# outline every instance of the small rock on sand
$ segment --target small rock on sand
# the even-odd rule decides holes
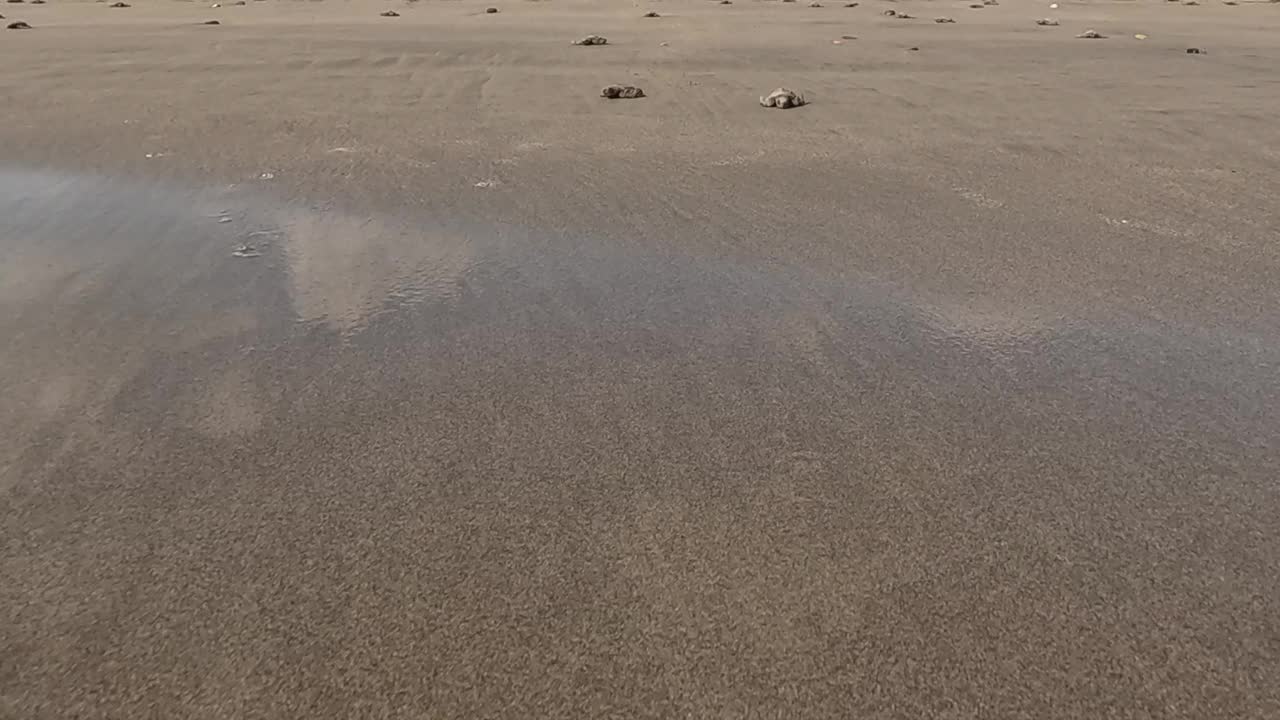
[[[1196,0],[1186,0],[1182,3],[1187,6],[1198,6],[1199,4],[1200,3]]]
[[[113,3],[108,6],[110,8],[128,8],[132,6],[127,3],[118,1]]]
[[[14,4],[19,4],[24,2],[26,0],[5,0],[9,3]]]
[[[1205,52],[1202,48],[1190,47],[1186,49],[1186,54],[1205,54]]]
[[[1035,24],[1039,26],[1057,26],[1060,24],[1058,20],[1053,18],[1042,18],[1035,21]]]
[[[820,8],[824,6],[820,3],[815,1],[815,2],[810,2],[809,7],[814,8]]]
[[[759,101],[762,106],[768,108],[788,109],[789,108],[802,106],[806,104],[805,98],[800,94],[785,88],[778,88],[766,96],[760,97]]]
[[[843,7],[848,8],[855,8],[859,6],[859,2],[847,2],[849,3],[845,3]]]
[[[984,9],[985,5],[981,4],[970,4],[968,7],[971,9]]]
[[[220,21],[216,20],[209,20],[202,23],[200,24],[205,25],[210,25],[208,26],[216,25],[220,25]]]
[[[1076,37],[1084,39],[1102,39],[1107,37],[1093,29],[1089,29],[1077,35]]]
[[[607,99],[632,99],[645,97],[644,91],[640,88],[633,86],[609,85],[602,89],[601,96]]]
[[[31,29],[31,27],[28,23],[21,21],[16,21],[8,24],[6,29],[13,30],[24,30]]]
[[[40,5],[45,4],[45,0],[30,0],[30,4],[35,5]]]
[[[645,18],[656,18],[660,17],[659,13],[653,11],[649,11],[642,16]]]
[[[499,9],[495,7],[488,7],[484,10],[486,14],[495,14],[499,12]]]
[[[897,11],[890,9],[889,10],[885,10],[882,14],[889,17],[893,17],[897,15]]]
[[[936,17],[934,20],[935,23],[942,24],[951,24],[956,22],[955,20],[949,17]]]
[[[995,6],[999,5],[998,0],[983,0],[983,4],[989,6]]]
[[[572,42],[573,45],[585,46],[600,45],[604,45],[608,43],[607,39],[601,36],[595,35],[589,35],[581,39]]]
[[[724,5],[728,5],[732,4],[732,0],[720,0],[719,4]]]
[[[905,13],[898,12],[893,16],[899,19],[914,19],[915,16]]]
[[[388,10],[381,13],[380,12],[380,16],[385,17],[398,17],[400,16],[398,12],[392,10]]]

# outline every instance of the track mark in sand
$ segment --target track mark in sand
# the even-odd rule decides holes
[[[735,167],[749,165],[765,156],[765,150],[759,150],[747,155],[735,155],[710,162],[710,166],[715,167]]]
[[[1004,202],[990,197],[980,192],[963,187],[953,187],[953,191],[965,199],[985,209],[1000,209],[1004,207]]]
[[[1104,215],[1099,215],[1100,219],[1106,224],[1114,227],[1129,228],[1140,230],[1164,237],[1177,238],[1189,238],[1194,236],[1193,232],[1186,230],[1180,230],[1170,226],[1139,219],[1129,219],[1115,218]]]

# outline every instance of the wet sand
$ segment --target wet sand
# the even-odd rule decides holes
[[[1014,3],[970,11],[964,3],[655,3],[503,2],[497,16],[464,2],[135,3],[132,8],[52,2],[0,5],[0,13],[34,29],[0,33],[0,577],[0,718],[1276,718],[1280,713],[1280,340],[1278,4]],[[810,107],[764,111],[755,98],[782,84],[807,93]],[[606,83],[639,84],[649,97],[612,103],[597,96]],[[569,46],[590,32],[610,38],[605,47]]]

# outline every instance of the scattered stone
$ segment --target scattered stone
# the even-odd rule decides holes
[[[220,25],[220,21],[216,20],[209,20],[202,23],[200,24],[205,25]]]
[[[642,16],[645,18],[656,18],[660,17],[659,13],[653,11],[649,11]]]
[[[1205,52],[1202,48],[1190,47],[1186,49],[1186,54],[1205,54]]]
[[[484,10],[486,14],[495,14],[499,12],[499,9],[495,7],[488,7]]]
[[[1183,4],[1186,6],[1198,6],[1199,2],[1196,0],[1184,0]]]
[[[220,8],[222,7],[220,3],[214,3],[209,7],[214,8]]]
[[[255,246],[249,243],[243,243],[236,247],[232,254],[233,256],[241,258],[249,258],[258,257],[262,254]]]
[[[1035,24],[1039,26],[1059,26],[1060,24],[1058,20],[1053,18],[1042,18],[1035,21]]]
[[[1102,39],[1107,37],[1093,29],[1089,29],[1077,35],[1076,38],[1087,39]]]
[[[35,5],[40,5],[45,4],[45,0],[30,0],[30,4]]]
[[[843,7],[848,8],[854,8],[858,7],[860,3],[856,2],[847,2],[849,3],[845,3]]]
[[[26,0],[5,0],[9,3],[14,4],[19,4],[24,2]]]
[[[581,46],[604,45],[608,43],[607,39],[601,36],[595,35],[589,35],[581,39],[575,41],[571,44]]]
[[[809,7],[814,8],[820,8],[824,6],[819,2],[810,2]]]
[[[772,92],[767,96],[762,97],[758,100],[763,107],[770,108],[786,109],[805,105],[807,102],[804,97],[800,94],[785,88],[778,88]]]
[[[848,35],[843,35],[842,34],[841,39],[846,40],[856,40],[858,36]]]
[[[986,5],[980,4],[970,4],[968,7],[971,9],[984,9]]]
[[[645,97],[645,94],[641,88],[632,86],[609,85],[602,89],[601,96],[608,99],[632,99]]]
[[[113,3],[108,6],[110,8],[128,8],[132,6],[122,1],[118,1]]]
[[[916,17],[905,13],[898,12],[893,16],[899,19],[913,19]]]
[[[381,13],[380,12],[380,16],[385,17],[400,17],[400,14],[397,12],[392,10],[388,10]]]
[[[935,23],[942,24],[952,24],[956,22],[955,20],[949,17],[936,17],[934,20]]]
[[[1134,35],[1134,38],[1140,40],[1144,40],[1149,38],[1146,34],[1139,33]]]
[[[732,4],[732,0],[720,0],[719,4],[724,5],[728,5]]]
[[[917,46],[913,46],[908,48],[909,51],[918,51],[921,49]]]
[[[1234,0],[1224,0],[1223,4],[1226,5],[1230,6],[1234,6],[1239,5],[1237,4],[1239,3]]]
[[[983,0],[983,4],[987,6],[998,6],[999,4],[998,0]]]
[[[893,17],[897,15],[897,11],[890,9],[889,10],[885,10],[882,14],[889,17]]]
[[[21,21],[16,21],[8,24],[6,29],[13,30],[23,30],[32,29],[28,23]]]

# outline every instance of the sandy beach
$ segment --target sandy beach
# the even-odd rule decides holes
[[[494,0],[189,2],[128,0],[129,6],[52,0],[1,4],[0,56],[0,719],[481,718],[1263,719],[1280,717],[1280,3],[1160,2],[867,2]],[[781,86],[804,93],[807,106],[763,109],[758,98]],[[643,99],[603,100],[602,86],[641,86]],[[572,45],[592,33],[608,45]]]

